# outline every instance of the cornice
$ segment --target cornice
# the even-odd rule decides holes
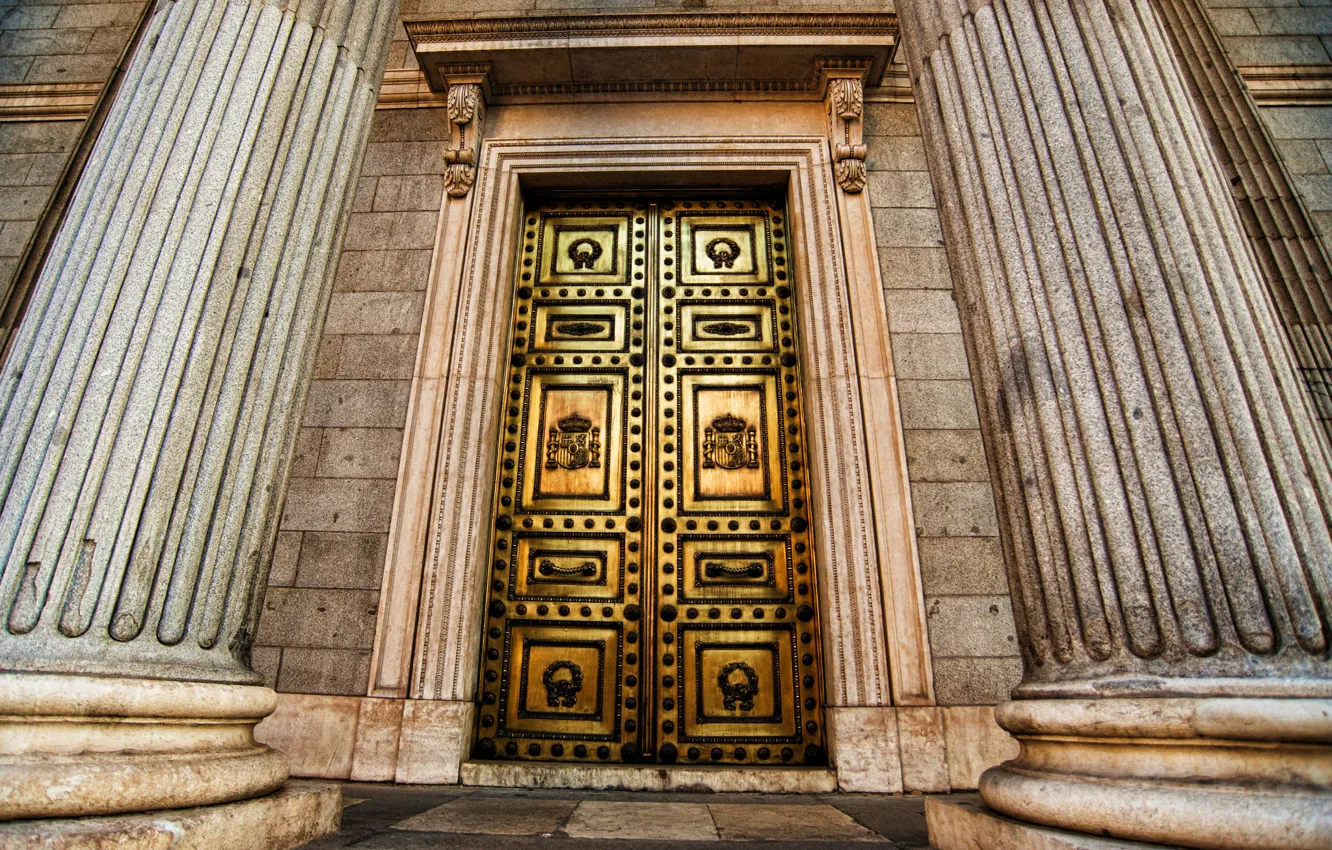
[[[654,13],[630,14],[417,20],[404,23],[416,57],[434,92],[443,92],[451,74],[482,73],[486,99],[493,103],[652,99],[652,95],[704,100],[743,95],[764,99],[822,99],[829,75],[853,69],[875,84],[890,65],[897,42],[897,15],[890,13]]]
[[[639,14],[519,17],[405,21],[404,25],[414,47],[426,41],[437,42],[468,41],[482,38],[513,40],[581,37],[695,35],[718,36],[754,35],[885,35],[895,38],[898,30],[896,13],[654,13]]]

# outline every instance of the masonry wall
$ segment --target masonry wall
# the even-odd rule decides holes
[[[281,692],[354,695],[365,694],[398,463],[443,184],[444,146],[449,132],[444,109],[382,110],[375,117],[344,245],[295,459],[254,654],[255,667]]]
[[[1332,0],[1201,0],[1232,64],[1244,77],[1260,73],[1294,78],[1325,70],[1332,64]],[[1321,99],[1308,105],[1260,105],[1258,112],[1279,153],[1325,247],[1332,247],[1332,114],[1332,90],[1322,90]]]
[[[14,86],[43,86],[68,83],[106,83],[131,36],[144,6],[143,2],[115,3],[67,3],[57,0],[8,6],[0,1],[0,92],[15,91]],[[0,291],[7,289],[31,235],[56,186],[83,127],[83,120],[0,122]]]
[[[914,104],[867,102],[864,129],[869,151],[868,182],[899,394],[938,702],[942,705],[979,705],[1000,702],[1019,681],[1021,668],[991,486],[962,331]]]

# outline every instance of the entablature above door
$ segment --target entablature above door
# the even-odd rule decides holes
[[[899,40],[896,14],[793,14],[679,13],[415,20],[404,23],[419,63],[433,91],[446,92],[451,76],[481,74],[487,101],[493,104],[654,98],[823,100],[830,79],[850,70],[861,71],[867,83],[873,86],[889,72]]]

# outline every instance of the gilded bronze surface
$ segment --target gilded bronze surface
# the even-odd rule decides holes
[[[524,214],[515,293],[508,391],[501,435],[476,758],[719,764],[817,764],[825,762],[817,595],[806,496],[798,350],[784,206],[776,199],[712,198],[668,201],[570,199],[536,205]]]

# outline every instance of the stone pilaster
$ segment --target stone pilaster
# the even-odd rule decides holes
[[[1013,816],[1076,830],[1189,847],[1315,847],[1332,841],[1332,670],[1327,661],[1332,598],[1332,477],[1283,335],[1234,204],[1156,12],[1146,0],[972,2],[912,0],[898,7],[911,73],[947,229],[998,494],[1026,674],[997,718],[1024,745],[1020,758],[986,774],[981,791],[990,806]]]
[[[266,793],[286,778],[283,757],[255,745],[249,731],[272,707],[273,697],[249,668],[249,653],[290,458],[346,217],[399,4],[377,0],[298,2],[177,0],[160,3],[89,159],[0,379],[0,654],[6,668],[0,742],[0,818],[78,815],[204,804]],[[108,717],[132,717],[139,723],[107,724]]]

